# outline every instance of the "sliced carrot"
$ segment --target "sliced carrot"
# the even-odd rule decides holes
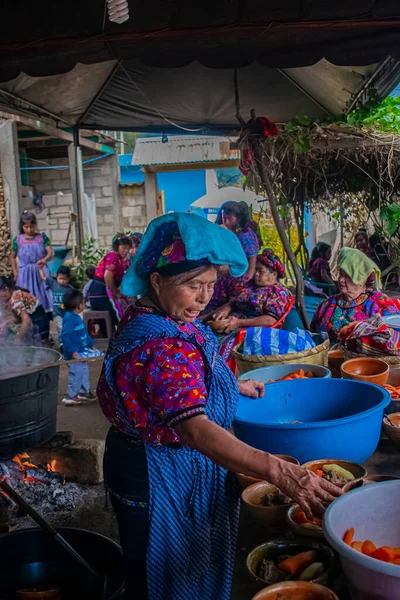
[[[290,557],[278,564],[279,569],[283,570],[283,571],[292,575],[296,575],[300,573],[313,563],[316,562],[317,556],[317,551],[306,551]]]
[[[363,552],[362,551],[363,542],[359,541],[352,541],[350,545],[353,549],[359,552]]]
[[[394,564],[400,566],[400,558],[395,558],[392,562],[392,564]]]
[[[383,546],[378,548],[370,555],[371,557],[384,562],[392,562],[395,558],[396,560],[396,553],[394,549],[388,546]]]
[[[350,545],[353,540],[354,536],[354,529],[353,527],[346,531],[346,532],[343,537],[343,541],[347,544]]]
[[[308,523],[309,521],[304,512],[302,511],[298,513],[297,512],[294,516],[293,514],[293,521],[297,524],[301,524]]]
[[[300,525],[303,524],[308,523],[312,523],[317,525],[322,526],[322,520],[317,517],[313,517],[313,519],[312,520],[308,519],[303,511],[299,511],[301,512],[296,513],[292,518],[295,523]]]
[[[313,472],[320,477],[323,477],[324,473],[322,469],[317,469]]]
[[[376,547],[374,543],[371,541],[369,540],[367,540],[363,542],[362,547],[362,553],[368,556],[369,556],[374,552],[376,551]]]

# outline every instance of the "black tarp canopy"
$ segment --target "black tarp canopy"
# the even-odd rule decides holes
[[[200,3],[181,0],[129,0],[130,19],[121,25],[111,23],[107,18],[105,0],[69,0],[65,2],[43,0],[36,2],[3,2],[0,29],[0,110],[59,119],[63,122],[87,128],[153,130],[183,128],[229,129],[236,126],[234,88],[234,72],[236,68],[242,113],[246,116],[251,108],[278,121],[285,121],[300,113],[315,118],[345,111],[369,87],[374,87],[382,97],[398,82],[400,53],[400,0],[235,0],[204,0]]]

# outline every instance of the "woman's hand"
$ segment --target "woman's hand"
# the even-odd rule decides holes
[[[268,476],[268,480],[275,485],[284,493],[298,503],[309,519],[313,516],[322,516],[328,504],[338,497],[343,494],[342,490],[338,487],[318,476],[310,470],[288,463],[270,455],[270,458],[274,463]]]
[[[231,304],[227,303],[216,310],[212,315],[213,319],[216,321],[222,320],[227,318],[230,314],[232,310]]]
[[[46,264],[46,261],[43,259],[41,259],[36,263],[39,269],[43,268]]]
[[[252,379],[247,379],[249,380],[244,380],[238,381],[238,385],[240,393],[245,396],[252,398],[259,398],[263,396],[265,392],[265,386],[263,382],[259,382]]]
[[[224,333],[229,333],[238,329],[241,327],[241,320],[234,316],[231,316],[227,325],[224,330]]]

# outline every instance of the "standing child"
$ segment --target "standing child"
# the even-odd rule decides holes
[[[24,211],[20,218],[20,234],[13,239],[11,257],[11,262],[14,278],[17,286],[28,290],[31,294],[37,298],[45,311],[52,312],[52,294],[40,276],[39,269],[43,269],[46,277],[50,275],[47,264],[54,255],[50,240],[46,234],[37,232],[37,223],[36,216],[32,213]]]
[[[52,291],[53,299],[53,314],[55,326],[55,334],[56,338],[54,341],[57,348],[60,342],[60,338],[65,312],[63,301],[64,296],[66,292],[73,289],[69,283],[70,279],[70,269],[66,266],[60,266],[57,272],[56,278],[47,276],[42,266],[39,270],[42,280],[46,282],[46,287]]]
[[[89,293],[90,288],[93,283],[96,267],[93,265],[89,265],[86,269],[86,275],[89,281],[86,283],[82,291],[84,304],[90,308]]]
[[[61,335],[61,341],[63,345],[64,360],[78,359],[86,353],[88,348],[94,348],[94,343],[87,330],[80,315],[84,307],[83,302],[83,294],[77,290],[73,289],[65,294],[63,299],[65,312]],[[87,362],[70,362],[69,367],[68,390],[62,401],[65,406],[72,406],[87,403],[96,399],[96,395],[90,392],[89,375],[89,370]]]

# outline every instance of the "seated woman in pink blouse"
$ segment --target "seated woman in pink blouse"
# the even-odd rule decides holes
[[[257,256],[255,273],[254,277],[244,288],[239,295],[215,313],[215,320],[220,320],[229,317],[229,322],[225,330],[226,333],[242,328],[253,327],[273,327],[280,320],[287,310],[292,296],[287,288],[278,281],[284,277],[285,273],[283,264],[271,249],[266,249]]]
[[[122,316],[129,304],[128,300],[120,293],[119,289],[124,275],[130,264],[130,258],[129,253],[132,247],[132,239],[122,234],[117,234],[113,240],[112,246],[113,250],[104,256],[96,268],[94,275],[93,281],[88,292],[88,298],[92,310],[99,311],[109,311],[118,321]]]

